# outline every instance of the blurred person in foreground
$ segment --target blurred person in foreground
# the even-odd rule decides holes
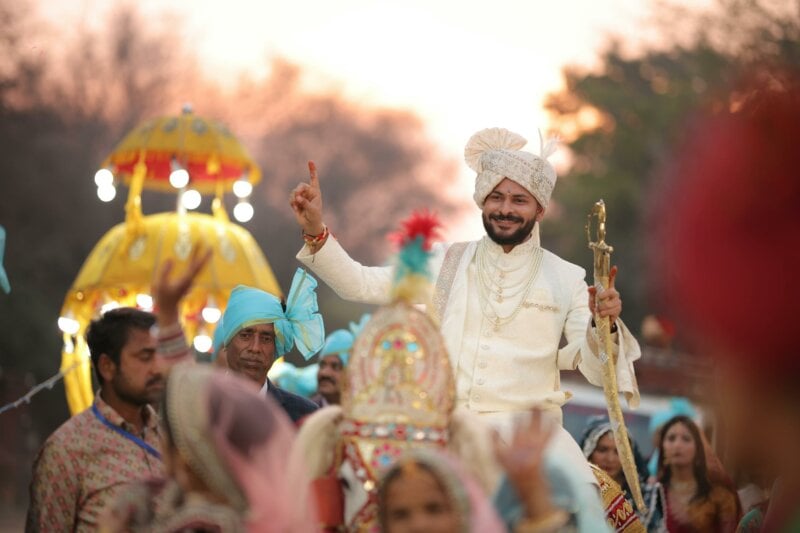
[[[150,328],[156,323],[154,314],[131,308],[119,308],[107,312],[89,325],[86,335],[93,368],[100,386],[91,407],[69,419],[48,438],[34,461],[26,529],[30,532],[71,531],[80,532],[97,530],[97,522],[105,507],[131,483],[162,473],[158,418],[153,407],[163,394],[164,376],[156,354],[157,341]]]
[[[388,533],[423,532],[448,533],[465,532],[486,533],[511,531],[519,533],[536,532],[608,532],[596,493],[576,475],[576,469],[556,453],[546,448],[557,426],[543,422],[541,412],[534,409],[527,421],[520,418],[509,445],[497,441],[496,454],[505,474],[500,490],[492,502],[481,486],[462,465],[465,458],[460,459],[443,450],[420,448],[408,450],[382,474],[377,494],[378,515],[381,531]]]
[[[404,533],[420,531],[435,533],[477,532],[486,533],[501,533],[506,531],[505,527],[480,486],[466,473],[456,459],[444,453],[432,450],[418,449],[407,452],[384,473],[378,489],[378,510],[381,529],[384,533]]]
[[[675,317],[689,334],[697,352],[711,355],[717,368],[720,416],[725,432],[730,460],[740,468],[778,477],[764,521],[762,531],[800,531],[800,390],[797,385],[800,368],[797,346],[797,266],[800,262],[800,151],[796,145],[800,135],[800,80],[798,72],[763,68],[732,94],[730,108],[696,122],[667,170],[669,188],[659,196],[667,199],[656,213],[659,249],[655,255],[659,279],[664,283],[664,293]]]
[[[706,445],[698,427],[689,417],[678,415],[666,423],[662,429],[659,447],[658,481],[648,499],[648,512],[647,523],[648,531],[676,533],[734,532],[739,519],[739,509],[738,496],[721,472],[719,462],[711,458],[711,448]]]
[[[210,366],[188,362],[172,367],[167,381],[165,398],[161,405],[165,479],[151,480],[130,487],[115,503],[104,518],[101,530],[111,532],[245,532],[312,532],[316,523],[313,510],[307,507],[308,480],[300,469],[290,466],[287,460],[294,438],[292,424],[281,409],[271,398],[263,396],[252,382]]]
[[[600,316],[608,317],[612,327],[618,386],[633,408],[640,402],[633,364],[641,355],[638,343],[619,317],[623,303],[612,279],[608,288],[598,292],[585,283],[585,271],[542,248],[538,232],[556,182],[556,170],[548,160],[557,143],[541,140],[537,154],[522,149],[528,143],[522,136],[502,128],[489,128],[472,135],[465,148],[465,161],[476,173],[474,200],[479,208],[486,234],[476,241],[435,246],[430,270],[436,287],[432,295],[413,303],[426,304],[429,312],[438,318],[455,377],[457,404],[475,413],[509,439],[514,414],[538,406],[561,425],[562,407],[569,397],[560,387],[559,370],[579,370],[591,384],[602,387],[602,364],[598,355],[599,342],[592,318],[595,307]],[[299,185],[291,194],[289,201],[306,242],[296,257],[344,299],[381,305],[387,301],[393,271],[391,267],[365,267],[350,257],[324,224],[322,192],[315,165],[309,163],[310,181]],[[561,427],[552,441],[579,465],[587,483],[597,484],[575,440]],[[559,346],[563,336],[568,344]]]

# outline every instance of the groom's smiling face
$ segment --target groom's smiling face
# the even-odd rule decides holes
[[[482,211],[483,224],[488,236],[499,245],[508,245],[515,246],[524,242],[529,238],[537,221],[543,217],[544,210],[532,194],[521,185],[505,177],[485,199]]]

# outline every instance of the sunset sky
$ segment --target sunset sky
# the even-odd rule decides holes
[[[424,119],[431,137],[446,155],[460,159],[464,144],[472,133],[485,127],[504,126],[522,134],[535,142],[537,128],[549,128],[542,104],[546,94],[560,88],[562,67],[575,63],[591,68],[610,35],[622,36],[633,46],[648,39],[648,24],[656,4],[646,0],[495,0],[491,1],[437,0],[372,1],[368,0],[296,0],[289,2],[238,0],[139,0],[138,5],[152,20],[163,20],[165,13],[182,22],[175,26],[185,44],[195,50],[205,67],[220,79],[236,79],[243,71],[256,78],[267,74],[270,56],[281,55],[308,68],[307,85],[325,90],[332,86],[354,100],[370,104],[411,109]],[[40,12],[64,29],[64,20],[91,25],[101,24],[114,3],[106,0],[40,0]],[[464,163],[460,168],[466,202],[470,196],[474,176]],[[709,3],[697,0],[692,5]]]

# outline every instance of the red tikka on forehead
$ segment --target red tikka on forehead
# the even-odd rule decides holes
[[[541,209],[541,206],[535,196],[523,186],[510,178],[504,178],[487,196],[484,200],[484,202],[493,194],[497,193],[502,194],[507,197],[522,197],[533,200]],[[507,189],[513,188],[513,184],[519,187],[519,191],[509,190]],[[501,188],[505,188],[507,190],[501,190]]]

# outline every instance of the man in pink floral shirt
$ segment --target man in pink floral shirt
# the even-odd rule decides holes
[[[151,406],[160,399],[164,385],[163,368],[156,355],[156,338],[150,331],[155,322],[155,315],[130,308],[120,308],[108,312],[89,326],[87,338],[93,365],[101,388],[92,407],[68,420],[48,438],[34,462],[26,531],[61,532],[95,531],[103,510],[129,483],[161,475],[162,469],[157,415]]]

